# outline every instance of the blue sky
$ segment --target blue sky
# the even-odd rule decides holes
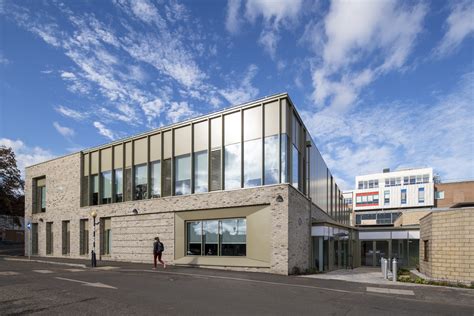
[[[417,167],[432,166],[443,180],[474,178],[474,17],[473,1],[397,1],[361,1],[357,2],[293,0],[169,1],[154,0],[76,1],[16,1],[0,0],[0,143],[14,147],[21,167],[195,116],[275,93],[288,92],[301,114],[325,160],[343,188],[352,188],[355,175],[378,172],[384,168]]]

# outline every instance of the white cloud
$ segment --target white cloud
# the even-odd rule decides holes
[[[164,107],[164,102],[159,98],[157,98],[153,100],[142,104],[142,108],[145,113],[149,119],[153,119],[159,117]]]
[[[264,29],[261,33],[259,39],[259,43],[272,59],[276,59],[276,52],[279,39],[279,36],[276,30],[272,29]]]
[[[105,125],[100,122],[96,121],[94,122],[93,123],[94,127],[96,127],[101,135],[111,140],[115,140],[116,137],[114,133],[109,129],[105,127]]]
[[[220,90],[219,93],[230,103],[234,105],[246,102],[256,97],[259,92],[258,88],[254,87],[252,84],[252,80],[256,75],[258,71],[258,67],[252,63],[248,68],[246,72],[241,81],[239,86],[233,85],[225,89]]]
[[[474,2],[467,0],[458,2],[452,5],[451,12],[445,23],[446,32],[435,50],[435,54],[439,57],[445,56],[451,53],[457,49],[464,39],[470,36],[474,33]]]
[[[198,113],[194,112],[190,107],[187,102],[172,102],[170,106],[166,111],[166,115],[167,117],[171,123],[175,123],[183,120],[197,115]]]
[[[61,126],[58,122],[53,122],[53,125],[58,132],[63,136],[67,138],[72,137],[76,134],[75,133],[73,129],[65,126]]]
[[[274,23],[276,25],[283,21],[293,20],[297,18],[302,6],[302,0],[285,1],[263,0],[247,0],[246,7],[246,11],[245,15],[249,20],[254,21],[257,17],[261,15],[265,21]]]
[[[0,52],[0,65],[6,65],[10,63],[10,61],[6,58],[2,52]]]
[[[12,148],[15,154],[17,162],[17,165],[24,179],[25,173],[25,167],[33,165],[50,159],[54,158],[54,155],[48,150],[44,149],[40,147],[32,147],[28,146],[22,141],[18,139],[14,140],[6,138],[0,138],[0,145]]]
[[[240,17],[241,15],[240,10],[241,4],[241,0],[229,0],[227,4],[227,6],[226,23],[225,23],[227,31],[228,31],[233,34],[235,34],[239,32],[242,21]]]
[[[83,112],[77,111],[73,109],[66,107],[62,105],[60,105],[55,108],[56,111],[66,117],[74,119],[80,121],[86,119],[88,116],[88,114]]]

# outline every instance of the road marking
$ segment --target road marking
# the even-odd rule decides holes
[[[19,275],[19,273],[18,272],[8,271],[0,271],[0,276],[8,276]]]
[[[23,259],[17,258],[5,257],[4,260],[11,261],[31,262],[44,263],[48,264],[61,265],[69,266],[74,267],[82,268],[86,268],[88,267],[84,264],[71,263],[59,262],[43,260],[29,259]]]
[[[411,290],[392,289],[388,288],[387,288],[368,287],[366,288],[367,292],[379,293],[390,294],[410,295],[415,295],[413,291]]]
[[[33,270],[33,272],[45,274],[53,273],[53,271],[49,270]]]
[[[109,266],[104,266],[100,267],[96,267],[92,269],[94,270],[112,270],[119,269],[119,267]]]
[[[87,270],[81,269],[64,269],[65,271],[72,272],[82,272]]]
[[[95,287],[102,288],[116,289],[118,288],[108,285],[98,282],[95,282],[95,283],[78,280],[71,279],[59,277],[55,277],[56,279],[68,281],[73,282],[80,283],[85,286]]]

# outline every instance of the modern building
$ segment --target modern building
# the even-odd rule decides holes
[[[188,265],[289,274],[310,269],[329,270],[356,264],[353,254],[358,254],[355,230],[349,226],[350,213],[345,206],[341,192],[291,100],[287,94],[278,94],[131,137],[31,166],[26,169],[26,220],[32,224],[26,250],[31,239],[32,255],[77,258],[88,258],[93,247],[94,221],[90,214],[97,211],[97,252],[101,259],[152,263],[152,240],[158,235],[165,246],[164,260],[176,265]]]
[[[383,173],[379,173],[360,176],[355,176],[356,188],[353,192],[353,208],[356,220],[355,222],[356,226],[381,226],[379,225],[391,226],[403,210],[417,208],[434,207],[434,189],[433,172],[432,168],[418,168],[416,169],[408,169],[393,171],[386,169]]]

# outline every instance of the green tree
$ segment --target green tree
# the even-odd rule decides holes
[[[2,145],[0,148],[0,214],[20,216],[24,216],[24,195],[23,191],[24,187],[24,182],[21,178],[21,174],[17,166],[15,154],[11,148]]]

